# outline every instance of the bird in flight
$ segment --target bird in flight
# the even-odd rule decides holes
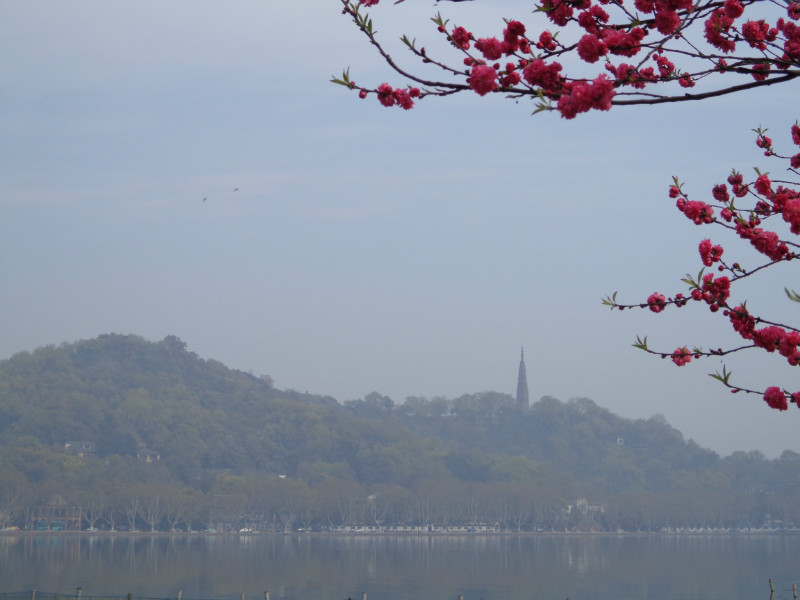
[[[237,188],[235,188],[234,187],[233,192],[235,192],[239,190],[238,186]]]
[[[202,201],[205,202],[207,201],[207,197],[203,197]]]

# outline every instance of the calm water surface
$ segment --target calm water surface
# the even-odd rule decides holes
[[[71,593],[81,586],[85,596],[108,594],[175,597],[180,589],[184,598],[218,598],[262,600],[264,591],[270,591],[270,600],[345,600],[367,594],[369,600],[455,600],[460,593],[468,600],[769,600],[769,578],[775,580],[776,600],[792,597],[792,582],[800,583],[800,535],[640,536],[339,536],[103,535],[15,535],[0,536],[0,592],[31,590]]]

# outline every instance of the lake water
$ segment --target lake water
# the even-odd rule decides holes
[[[184,598],[214,598],[262,600],[267,590],[272,600],[360,600],[363,592],[371,600],[456,600],[459,594],[466,600],[769,600],[769,579],[775,580],[775,600],[792,599],[792,582],[800,584],[800,535],[564,536],[461,536],[171,535],[43,535],[19,534],[0,536],[0,593],[36,589],[43,592],[73,593],[81,586],[84,596],[130,594],[174,599],[181,589]]]

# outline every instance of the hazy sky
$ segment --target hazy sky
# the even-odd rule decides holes
[[[800,450],[800,410],[773,412],[757,396],[733,395],[706,374],[722,367],[717,359],[679,368],[630,347],[637,334],[648,335],[651,345],[669,351],[680,345],[721,345],[735,341],[728,323],[697,306],[661,314],[608,311],[600,297],[619,289],[621,298],[640,302],[654,291],[681,292],[680,278],[701,268],[696,245],[705,237],[725,243],[724,235],[691,225],[666,196],[672,175],[679,175],[695,198],[707,200],[712,184],[723,181],[733,166],[749,174],[753,165],[771,168],[753,144],[752,127],[768,127],[778,145],[787,148],[800,97],[798,84],[690,105],[611,110],[566,121],[554,114],[531,115],[532,105],[473,95],[423,102],[412,111],[384,108],[327,81],[348,65],[356,82],[404,84],[387,70],[341,11],[338,0],[120,1],[0,0],[0,356],[111,332],[138,334],[153,341],[176,334],[199,356],[274,378],[277,387],[330,395],[343,402],[378,391],[400,402],[410,395],[451,397],[488,390],[515,393],[520,346],[525,348],[531,399],[587,397],[625,418],[647,418],[660,412],[689,438],[724,455],[740,448],[776,456],[784,449]],[[409,0],[395,7],[387,0],[371,12],[395,59],[407,58],[395,38],[404,31],[431,47],[436,36],[429,18],[438,10],[482,36],[500,32],[503,16],[520,18],[535,28],[528,1],[497,0],[435,5],[429,0]],[[728,361],[742,386],[800,388],[798,373],[774,357]],[[797,307],[784,299],[783,286],[800,288],[796,272],[786,270],[751,287],[749,307],[797,321]],[[737,254],[744,265],[758,262],[752,251]]]

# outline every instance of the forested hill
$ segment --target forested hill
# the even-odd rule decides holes
[[[557,506],[583,496],[597,502],[679,504],[702,496],[721,510],[723,505],[738,510],[762,497],[799,506],[800,455],[790,452],[771,462],[758,453],[737,453],[725,459],[688,441],[661,417],[634,421],[621,418],[585,399],[563,402],[547,396],[527,409],[519,409],[509,395],[486,392],[449,399],[410,398],[400,405],[376,392],[341,404],[333,398],[276,389],[268,376],[257,377],[196,356],[174,335],[153,343],[135,335],[113,335],[20,353],[0,363],[0,501],[19,504],[56,494],[75,497],[130,485],[164,486],[206,494],[240,491],[281,476],[313,495],[335,485],[364,496],[381,489],[383,497],[419,494],[421,489],[463,495],[465,489],[489,494],[504,490],[535,492],[541,503]],[[78,455],[75,442],[83,443],[88,451]],[[784,510],[771,504],[772,514]]]

